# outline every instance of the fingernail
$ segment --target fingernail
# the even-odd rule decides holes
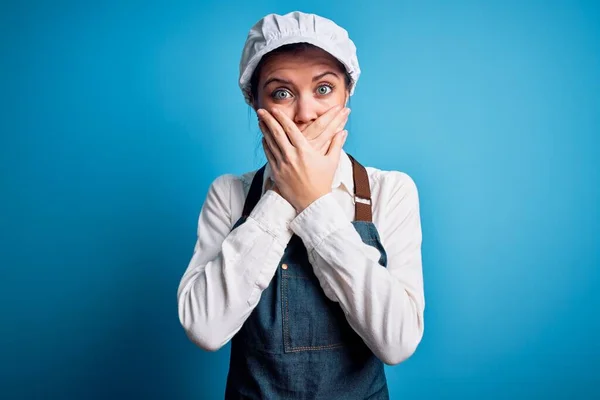
[[[262,117],[263,115],[264,117],[265,111],[263,109],[259,109],[257,112],[258,115]]]
[[[351,111],[349,108],[345,108],[344,111],[345,115],[349,115]]]

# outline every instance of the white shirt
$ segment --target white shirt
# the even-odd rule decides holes
[[[308,252],[310,262],[327,297],[339,303],[350,325],[379,359],[390,365],[398,364],[413,354],[423,335],[424,292],[423,288],[421,246],[422,241],[418,194],[415,183],[406,173],[367,168],[372,194],[373,219],[388,258],[387,269],[378,264],[380,255],[377,249],[363,243],[351,222],[354,218],[353,181],[352,163],[343,151],[330,193],[318,199],[299,214],[285,199],[273,191],[264,189],[272,174],[268,164],[263,181],[263,195],[245,223],[231,231],[243,211],[243,206],[255,171],[240,176],[224,175],[217,178],[211,185],[199,217],[197,239],[192,257],[178,288],[178,305],[180,321],[190,339],[204,350],[216,351],[228,342],[240,329],[260,299],[262,291],[268,286],[278,267],[287,244],[294,233],[301,238]]]

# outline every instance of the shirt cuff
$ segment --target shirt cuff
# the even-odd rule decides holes
[[[328,193],[315,201],[304,210],[291,222],[290,227],[292,231],[302,239],[307,250],[309,252],[316,247],[328,236],[332,233],[344,227],[350,222],[339,204],[335,199],[333,193]]]
[[[258,223],[258,225],[275,238],[285,247],[293,234],[289,226],[292,220],[296,217],[297,213],[293,206],[277,193],[269,189],[261,198],[254,208],[249,217]]]

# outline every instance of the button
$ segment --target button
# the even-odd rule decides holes
[[[288,269],[288,265],[286,264],[282,264],[282,269],[287,270]]]

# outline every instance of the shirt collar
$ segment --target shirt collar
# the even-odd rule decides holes
[[[343,149],[340,155],[340,159],[332,183],[332,189],[336,189],[340,186],[352,196],[354,192],[354,186],[352,162]],[[272,177],[272,170],[270,164],[267,162],[264,174],[262,188],[264,193],[267,184]]]

